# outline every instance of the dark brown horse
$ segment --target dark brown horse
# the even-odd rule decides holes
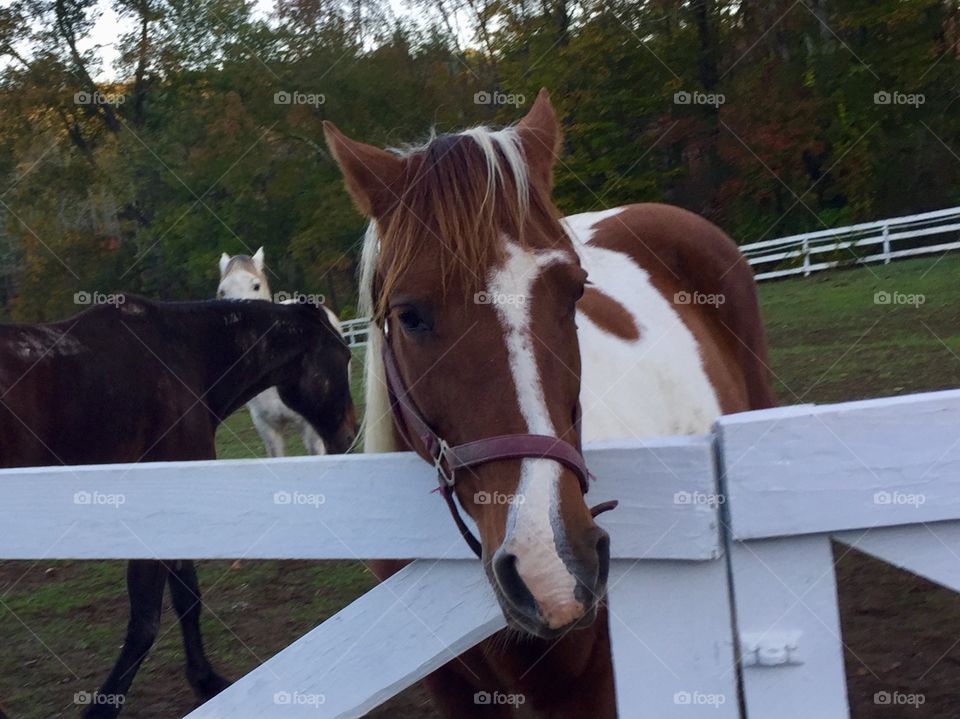
[[[155,302],[131,295],[117,295],[113,303],[96,306],[62,322],[42,325],[0,325],[0,467],[12,467],[214,459],[217,425],[257,394],[275,385],[283,401],[311,422],[332,453],[348,451],[355,437],[356,421],[348,384],[349,350],[323,311],[308,305],[281,305],[258,301]],[[179,616],[186,654],[186,675],[199,700],[207,700],[229,683],[214,671],[204,653],[199,623],[201,602],[195,569],[192,561],[130,561],[127,573],[130,615],[125,641],[115,666],[87,709],[86,717],[112,717],[118,713],[134,677],[157,635],[165,583],[169,584],[173,605]]]
[[[583,498],[584,473],[578,463],[581,440],[705,432],[720,414],[768,406],[773,402],[765,365],[766,349],[752,274],[735,244],[712,224],[684,210],[662,205],[634,205],[562,219],[551,201],[553,164],[560,141],[558,122],[544,91],[524,119],[503,131],[480,128],[434,138],[426,145],[397,155],[350,139],[328,124],[326,137],[359,209],[372,219],[365,246],[361,292],[372,315],[367,356],[365,449],[376,452],[412,449],[443,467],[457,466],[458,446],[484,447],[487,460],[446,476],[462,509],[477,523],[485,571],[512,631],[492,638],[432,675],[427,682],[448,717],[457,719],[513,717],[510,704],[476,703],[475,693],[524,694],[524,710],[550,719],[612,719],[616,708],[605,596],[610,545]],[[521,453],[488,460],[494,445]],[[545,440],[566,450],[534,452]],[[402,408],[392,413],[388,386]],[[397,569],[396,564],[379,566],[381,576]],[[499,493],[503,501],[478,500]]]

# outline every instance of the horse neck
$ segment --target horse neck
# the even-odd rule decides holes
[[[277,319],[268,306],[260,307],[256,304],[239,302],[215,306],[213,313],[195,314],[190,319],[178,324],[186,345],[194,348],[197,365],[203,367],[201,395],[219,423],[259,393],[277,384],[284,368],[303,351],[294,345],[282,347],[278,341],[282,338],[276,326]]]

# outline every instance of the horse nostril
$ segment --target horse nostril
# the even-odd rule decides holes
[[[351,449],[356,438],[356,432],[352,428],[346,427],[342,427],[337,433],[335,441],[336,451],[333,453],[342,454],[347,452]]]
[[[493,573],[504,596],[518,610],[530,616],[536,616],[537,606],[535,599],[521,577],[516,567],[517,557],[501,548],[494,556],[492,564]]]
[[[591,557],[585,557],[578,564],[577,578],[578,582],[575,594],[578,600],[589,606],[601,600],[606,586],[609,572],[610,550],[610,544],[609,535],[599,527],[595,527],[592,532],[596,538],[593,548],[597,554]]]

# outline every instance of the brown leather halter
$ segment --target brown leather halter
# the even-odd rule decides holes
[[[409,449],[429,457],[438,473],[439,488],[463,538],[478,557],[482,556],[481,544],[467,526],[457,508],[454,496],[454,487],[458,470],[497,460],[525,458],[551,459],[564,465],[574,472],[584,494],[588,491],[588,482],[592,479],[581,453],[566,441],[547,435],[525,434],[500,435],[451,446],[431,428],[414,404],[400,373],[389,340],[389,333],[384,327],[383,358],[386,382],[394,423]],[[593,516],[615,507],[617,502],[604,502],[590,510]],[[579,404],[577,410],[577,430],[579,434]],[[424,451],[418,450],[417,440]]]

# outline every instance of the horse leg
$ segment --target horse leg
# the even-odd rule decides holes
[[[269,423],[265,417],[251,408],[250,413],[255,429],[263,442],[269,457],[281,457],[285,456],[285,441],[280,430]]]
[[[309,455],[326,455],[326,449],[322,439],[309,423],[304,420],[301,433],[304,446]]]
[[[109,676],[97,691],[84,715],[85,719],[111,719],[119,714],[133,679],[155,640],[159,629],[164,586],[168,568],[158,560],[131,560],[127,567],[127,585],[130,607],[130,613],[125,640],[119,656]]]
[[[188,681],[200,701],[206,701],[230,685],[229,681],[216,673],[205,655],[199,622],[202,603],[195,567],[192,561],[182,560],[171,566],[168,581],[171,593],[172,603],[179,618],[186,657],[186,673]]]

